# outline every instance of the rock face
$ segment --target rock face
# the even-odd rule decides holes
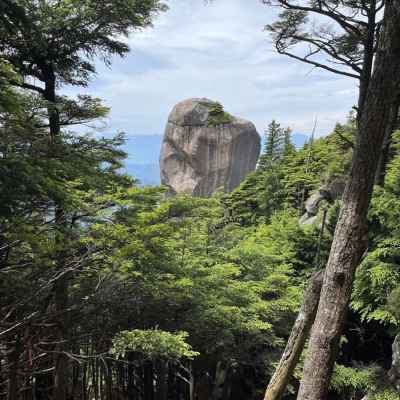
[[[344,179],[338,179],[333,180],[328,184],[321,188],[307,199],[304,204],[305,212],[298,222],[302,225],[311,224],[317,220],[317,216],[321,205],[324,202],[330,203],[337,199],[341,197],[344,191],[345,185]]]
[[[389,372],[389,378],[391,382],[399,393],[400,393],[400,334],[398,334],[395,339],[392,346],[392,366],[390,371]]]
[[[196,196],[207,197],[221,187],[228,193],[237,187],[247,174],[255,169],[260,151],[260,137],[255,127],[251,122],[232,116],[224,111],[220,104],[205,98],[198,99],[194,98],[178,103],[173,109],[168,119],[160,155],[160,171],[162,184],[169,188],[169,195],[180,193],[192,194]]]

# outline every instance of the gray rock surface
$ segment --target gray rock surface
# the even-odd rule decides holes
[[[318,219],[317,216],[322,204],[326,203],[330,203],[337,199],[341,197],[343,193],[345,185],[345,181],[341,177],[333,180],[326,185],[321,188],[316,192],[311,195],[305,202],[304,206],[305,208],[305,212],[300,219],[299,222],[301,225],[305,225],[312,224]]]
[[[389,377],[391,382],[398,392],[400,393],[400,332],[396,337],[393,343],[392,348],[392,365],[391,369],[389,373]]]
[[[198,99],[194,98],[178,103],[173,109],[168,119],[160,154],[160,172],[162,184],[169,188],[169,195],[180,193],[192,194],[196,196],[207,197],[221,188],[228,193],[240,184],[247,174],[255,169],[260,151],[260,137],[255,127],[251,122],[232,116],[224,111],[220,104],[205,98]]]

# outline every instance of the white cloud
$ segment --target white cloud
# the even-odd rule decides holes
[[[162,133],[169,112],[175,103],[189,97],[208,97],[221,102],[229,112],[253,121],[261,132],[271,119],[275,118],[284,125],[291,126],[296,132],[310,132],[316,115],[319,121],[317,134],[327,134],[338,120],[343,121],[354,103],[356,94],[356,82],[350,79],[339,77],[323,71],[318,71],[275,53],[267,34],[263,31],[263,27],[274,19],[276,10],[263,5],[257,0],[216,0],[209,5],[201,0],[169,0],[170,10],[155,21],[154,28],[132,35],[129,40],[132,51],[125,59],[115,61],[111,69],[99,66],[98,75],[89,88],[90,92],[103,98],[112,109],[110,122],[112,129],[124,130],[129,134],[143,134]]]

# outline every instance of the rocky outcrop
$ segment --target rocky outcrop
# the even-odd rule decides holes
[[[233,116],[225,112],[220,104],[205,98],[185,100],[174,107],[168,119],[160,155],[160,170],[162,184],[168,187],[170,196],[177,193],[186,193],[204,197],[209,196],[220,188],[228,193],[238,186],[248,173],[254,170],[260,153],[260,137],[254,125],[250,122]]]
[[[395,339],[392,346],[392,365],[391,369],[389,373],[389,378],[391,382],[396,389],[399,394],[400,394],[400,332],[395,338]]]
[[[321,204],[326,203],[331,203],[341,197],[343,193],[345,185],[345,180],[342,178],[338,178],[333,180],[328,184],[324,186],[314,193],[306,200],[304,206],[305,208],[305,212],[300,219],[299,223],[302,225],[310,224],[314,223],[317,219]]]

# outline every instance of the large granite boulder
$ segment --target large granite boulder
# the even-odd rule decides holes
[[[162,145],[160,157],[160,171],[162,184],[169,188],[169,196],[181,192],[203,197],[209,196],[220,188],[228,193],[238,186],[248,173],[255,169],[260,151],[260,137],[255,127],[251,122],[232,116],[224,111],[222,106],[218,103],[205,98],[194,98],[178,103],[173,109],[169,116]]]

